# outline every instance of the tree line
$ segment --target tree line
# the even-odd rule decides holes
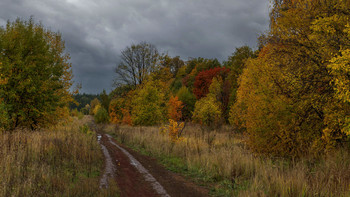
[[[349,146],[350,124],[350,51],[349,0],[273,0],[270,16],[270,29],[258,39],[258,48],[256,52],[247,46],[238,47],[223,63],[217,60],[198,57],[185,60],[162,53],[151,43],[143,42],[126,47],[121,53],[121,61],[116,70],[115,88],[108,96],[105,91],[87,105],[86,95],[79,98],[83,104],[80,109],[95,116],[97,122],[111,122],[115,124],[142,125],[150,126],[170,122],[175,128],[182,127],[178,122],[195,122],[213,130],[223,124],[231,124],[234,129],[245,133],[248,146],[255,152],[274,156],[297,157],[307,154],[318,154],[328,152],[339,147]],[[32,20],[26,21],[17,20],[0,29],[0,118],[1,128],[12,129],[19,127],[28,127],[33,129],[54,123],[67,113],[69,102],[73,102],[72,93],[68,91],[72,84],[71,66],[68,62],[70,56],[64,53],[64,44],[59,34],[51,32]]]
[[[298,157],[307,154],[317,154],[327,152],[349,143],[349,126],[350,56],[349,1],[334,0],[328,1],[319,0],[315,1],[304,0],[290,1],[274,0],[270,18],[270,30],[259,38],[259,49],[255,51],[246,46],[240,47],[225,61],[221,63],[217,59],[195,58],[185,61],[178,57],[171,57],[166,54],[160,54],[152,44],[145,42],[128,47],[122,51],[122,61],[117,68],[116,88],[111,94],[111,101],[108,109],[111,122],[135,125],[155,125],[165,122],[171,117],[172,99],[179,100],[178,110],[182,112],[179,120],[196,122],[212,128],[225,123],[229,123],[246,134],[249,147],[256,152],[275,156]]]

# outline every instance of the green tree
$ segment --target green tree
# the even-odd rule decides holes
[[[1,78],[6,79],[6,83],[0,83],[0,99],[5,105],[10,123],[10,129],[14,129],[18,127],[25,127],[33,129],[52,123],[57,122],[63,115],[67,115],[67,104],[73,100],[69,89],[72,84],[71,64],[68,62],[69,58],[68,54],[64,52],[65,48],[64,44],[59,33],[55,33],[45,28],[40,24],[35,24],[32,18],[27,21],[19,19],[13,22],[8,22],[5,28],[0,28],[0,61],[1,65],[0,70]]]
[[[132,115],[133,125],[144,125],[149,126],[158,124],[166,120],[166,101],[165,94],[160,86],[156,82],[152,81],[147,81],[143,86],[138,89],[133,101]]]
[[[194,109],[194,104],[195,106],[196,99],[193,93],[189,91],[187,87],[183,86],[183,88],[182,86],[178,92],[177,91],[177,96],[179,100],[183,103],[182,114],[183,119],[186,120],[190,120],[192,116],[192,113]]]
[[[236,94],[238,87],[238,80],[242,73],[244,68],[245,68],[245,63],[249,58],[253,58],[256,56],[255,55],[252,49],[248,46],[241,46],[243,47],[236,48],[234,53],[230,56],[229,56],[227,61],[224,62],[224,66],[231,69],[228,75],[228,82],[230,85],[230,89],[231,94],[229,100],[229,106],[231,106],[236,100]]]
[[[109,121],[109,116],[107,111],[104,107],[100,107],[100,109],[99,107],[95,115],[94,114],[94,118],[95,122],[99,124],[100,123],[108,123]]]
[[[103,91],[100,95],[101,101],[102,108],[103,107],[107,110],[109,109],[110,99],[108,95],[104,89]]]

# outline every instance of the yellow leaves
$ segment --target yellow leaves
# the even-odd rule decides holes
[[[182,137],[181,136],[182,132],[184,128],[184,122],[179,123],[176,121],[172,119],[169,119],[169,124],[164,126],[160,128],[160,132],[163,134],[168,134],[171,141],[174,143],[178,142],[183,141],[186,139]]]
[[[133,124],[138,125],[146,125],[148,126],[155,125],[164,121],[164,116],[166,112],[165,108],[166,104],[165,96],[166,90],[162,89],[159,85],[158,81],[147,81],[141,86],[139,86],[132,101],[133,105],[131,113],[132,114]]]
[[[220,103],[217,101],[215,97],[209,94],[208,96],[203,98],[196,102],[195,107],[193,114],[193,118],[192,116],[194,122],[197,122],[205,126],[217,126],[221,121],[222,115]]]
[[[334,87],[333,87],[336,92],[336,97],[344,102],[350,102],[350,81],[349,77],[350,71],[350,49],[344,49],[346,50],[341,50],[341,55],[335,57],[330,60],[331,64],[328,65],[328,67],[331,71],[330,72],[332,75],[332,82],[334,83]]]
[[[311,22],[311,26],[312,25],[310,28],[315,32],[320,32],[328,34],[332,34],[336,33],[335,25],[340,22],[340,16],[339,16],[335,14],[329,17],[320,17]]]
[[[346,118],[345,121],[345,125],[346,125],[342,130],[343,133],[350,137],[350,118]]]
[[[96,114],[97,112],[101,107],[101,105],[99,104],[97,105],[93,108],[93,114]]]

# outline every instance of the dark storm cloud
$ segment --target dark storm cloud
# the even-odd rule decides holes
[[[66,43],[67,52],[71,55],[71,61],[73,66],[74,80],[83,85],[82,92],[93,93],[99,93],[103,89],[110,90],[114,75],[114,69],[119,61],[120,51],[131,44],[145,41],[155,44],[160,51],[166,51],[173,56],[179,55],[184,59],[191,57],[217,58],[223,60],[233,52],[235,48],[243,45],[256,46],[256,39],[258,35],[266,30],[268,26],[268,0],[176,0],[98,0],[67,0],[63,1],[51,0],[0,0],[0,25],[5,25],[7,20],[13,21],[18,17],[26,19],[33,15],[36,21],[41,21],[44,25],[52,30],[61,32]]]

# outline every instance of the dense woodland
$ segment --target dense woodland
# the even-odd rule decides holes
[[[116,69],[117,77],[115,83],[117,87],[110,95],[111,99],[108,109],[110,120],[117,124],[144,125],[155,125],[163,123],[177,115],[176,121],[192,121],[213,129],[225,123],[229,123],[237,130],[243,131],[248,137],[247,144],[256,152],[270,155],[288,157],[299,157],[308,153],[317,154],[326,152],[349,143],[349,83],[349,50],[350,38],[348,1],[320,1],[275,1],[270,16],[270,30],[259,38],[259,48],[255,52],[247,46],[237,48],[227,60],[221,63],[216,59],[194,58],[184,61],[179,57],[172,57],[159,53],[154,45],[145,42],[125,48],[122,52],[122,61]],[[174,110],[175,100],[180,102]]]
[[[32,18],[28,21],[17,20],[0,29],[0,46],[2,50],[0,58],[0,89],[1,127],[6,130],[13,130],[19,127],[38,128],[53,124],[68,114],[68,104],[86,114],[99,114],[102,122],[111,122],[115,124],[142,125],[148,126],[166,123],[171,119],[175,122],[195,122],[213,130],[223,124],[229,124],[247,135],[247,143],[255,152],[286,157],[298,157],[305,154],[326,152],[349,142],[350,113],[349,102],[349,57],[350,31],[348,1],[283,1],[275,0],[270,15],[270,30],[258,38],[258,49],[254,51],[248,46],[238,47],[226,61],[220,62],[216,59],[194,58],[185,61],[179,57],[172,57],[159,51],[152,43],[143,42],[126,47],[121,53],[121,61],[116,69],[115,88],[108,96],[104,90],[99,96],[82,94],[74,96],[75,102],[69,89],[72,85],[71,65],[68,61],[70,56],[64,52],[64,44],[60,35],[47,30],[40,24],[35,24]]]

